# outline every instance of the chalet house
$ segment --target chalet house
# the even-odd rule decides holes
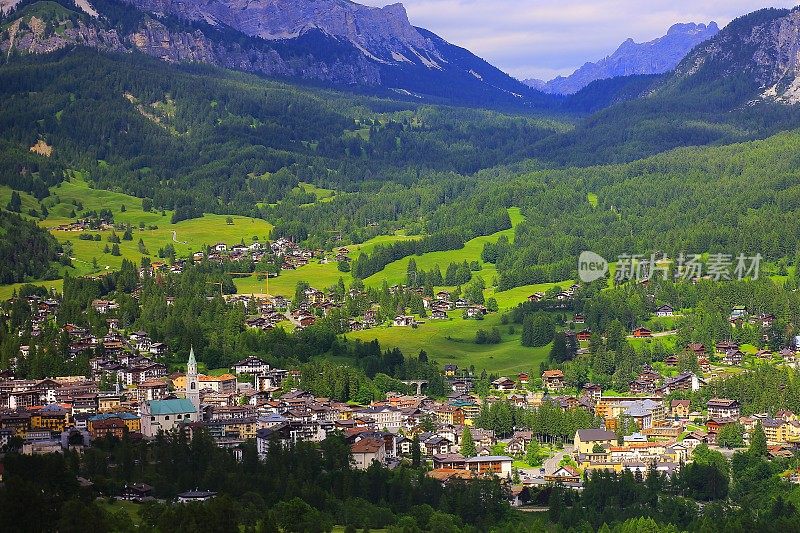
[[[511,477],[513,458],[506,456],[480,456],[465,459],[465,464],[467,469],[479,475],[496,475],[502,478]]]
[[[675,314],[672,306],[668,305],[663,305],[657,308],[655,313],[657,317],[671,317]]]
[[[260,374],[270,371],[270,365],[255,356],[250,356],[234,364],[232,369],[235,374]]]
[[[734,306],[730,315],[730,319],[733,320],[744,318],[747,314],[747,310],[745,306]]]
[[[529,382],[529,377],[527,373],[522,372],[518,374],[517,378],[519,383],[524,386],[528,384]]]
[[[156,356],[163,356],[167,354],[169,350],[168,351],[168,347],[165,343],[157,342],[153,342],[150,346],[149,351],[151,355]]]
[[[579,454],[591,453],[595,445],[599,445],[607,449],[616,444],[617,440],[616,433],[602,429],[581,429],[576,432],[574,439],[574,453]]]
[[[469,307],[469,303],[466,299],[462,298],[459,298],[454,302],[457,309],[463,309]]]
[[[500,377],[492,382],[492,386],[495,390],[502,391],[509,391],[515,389],[515,382],[507,377]]]
[[[715,348],[718,353],[725,353],[732,350],[739,350],[739,344],[732,341],[721,341],[716,343]]]
[[[448,316],[446,312],[442,310],[433,310],[431,314],[431,319],[438,320],[447,320]]]
[[[677,367],[679,361],[677,355],[671,355],[667,357],[666,357],[664,361],[665,364],[670,367]]]
[[[682,400],[676,399],[671,401],[670,410],[671,415],[676,419],[688,419],[690,411],[690,400]]]
[[[737,419],[740,415],[740,405],[738,401],[729,399],[712,398],[707,403],[708,417],[711,419]]]
[[[629,390],[631,394],[650,394],[656,392],[656,384],[653,380],[637,378],[637,379],[629,383]]]
[[[576,337],[578,341],[589,341],[591,337],[591,331],[588,329],[583,329],[576,334]]]
[[[706,349],[704,345],[700,343],[691,343],[686,346],[688,351],[695,353],[699,357],[705,355]]]
[[[365,326],[369,327],[373,327],[378,325],[378,314],[377,310],[369,309],[364,312],[363,322]]]
[[[106,314],[114,310],[118,309],[119,305],[112,301],[99,299],[97,299],[92,301],[92,306],[95,311],[100,314]]]
[[[690,450],[695,448],[698,445],[702,443],[707,444],[709,440],[707,434],[703,432],[699,431],[693,431],[686,435],[681,442],[686,448]]]
[[[662,386],[657,389],[657,393],[666,395],[678,391],[690,391],[694,392],[698,391],[705,382],[693,373],[689,372],[685,372],[673,378],[667,378],[664,382]]]
[[[458,370],[458,365],[448,364],[444,366],[444,375],[447,377],[454,377],[456,374]]]
[[[716,437],[720,430],[725,426],[731,424],[736,423],[736,419],[724,418],[712,418],[707,421],[706,426],[708,433],[708,438],[709,442],[716,442]]]
[[[415,320],[413,316],[400,315],[394,318],[393,325],[397,327],[407,327],[415,325]]]
[[[580,475],[578,471],[570,465],[560,466],[553,474],[551,474],[545,477],[545,481],[555,483],[567,483],[574,484],[580,482]]]
[[[547,390],[552,392],[559,391],[564,388],[564,375],[562,371],[558,369],[547,370],[542,373],[542,378],[544,385]]]
[[[119,439],[122,439],[128,430],[124,422],[118,418],[110,418],[108,419],[100,420],[96,421],[91,424],[90,435],[93,440],[109,436],[113,436]]]
[[[723,364],[734,366],[741,365],[744,355],[740,350],[736,349],[737,350],[728,350],[725,354],[722,360]]]
[[[576,324],[584,324],[585,322],[585,316],[582,314],[574,314],[573,318],[573,322]]]
[[[212,250],[218,253],[222,253],[227,251],[227,245],[224,243],[216,243],[212,248]]]
[[[314,316],[305,314],[307,315],[302,315],[297,319],[300,328],[305,328],[310,326],[314,324],[316,320]]]
[[[433,457],[433,463],[434,469],[440,469],[442,468],[464,470],[465,468],[465,459],[461,454],[453,453],[449,453],[445,454],[435,454]]]
[[[545,293],[537,292],[528,296],[527,300],[530,302],[538,302],[544,299],[544,294]]]
[[[466,311],[468,318],[477,318],[475,317],[486,315],[487,312],[485,306],[470,306]]]
[[[517,438],[512,438],[507,444],[505,449],[506,453],[517,456],[524,454],[526,449],[526,444],[523,439]]]
[[[652,337],[652,331],[647,328],[643,327],[639,327],[632,331],[632,333],[633,337],[638,338],[647,338]]]
[[[444,437],[438,436],[432,436],[421,443],[424,454],[429,457],[432,457],[437,454],[445,454],[450,453],[451,446],[453,446],[453,442]]]
[[[600,385],[591,383],[586,383],[582,389],[585,395],[589,397],[594,402],[599,401],[602,396],[602,388]]]
[[[143,483],[134,483],[125,486],[117,497],[122,500],[139,502],[152,499],[153,487]]]
[[[775,315],[771,314],[763,314],[759,316],[759,321],[762,328],[768,328],[772,326],[776,319]]]

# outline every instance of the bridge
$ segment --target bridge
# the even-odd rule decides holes
[[[412,386],[416,386],[417,396],[422,394],[423,387],[428,385],[428,380],[403,380],[402,382],[407,385]]]

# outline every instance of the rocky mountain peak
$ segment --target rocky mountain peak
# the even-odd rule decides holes
[[[556,78],[542,85],[534,80],[525,83],[550,93],[563,94],[573,94],[593,81],[623,76],[646,74],[660,74],[674,69],[692,48],[716,35],[720,30],[714,21],[708,24],[682,23],[672,25],[665,35],[654,40],[637,44],[631,37],[624,41],[613,54],[597,62],[588,62],[569,76]]]
[[[126,0],[140,9],[154,13],[177,15],[186,19],[203,21],[213,24],[223,24],[250,36],[271,40],[293,39],[311,30],[319,30],[330,36],[350,42],[371,59],[391,63],[403,62],[414,63],[427,63],[430,67],[438,66],[442,59],[431,41],[427,39],[410,23],[404,6],[398,2],[381,8],[367,6],[343,0]]]

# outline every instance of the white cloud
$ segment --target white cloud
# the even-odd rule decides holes
[[[464,0],[404,0],[412,24],[431,30],[451,42],[469,50],[515,76],[550,78],[555,75],[569,73],[587,61],[595,61],[613,52],[619,44],[629,37],[638,42],[648,41],[663,35],[672,24],[680,22],[707,23],[714,20],[722,27],[734,18],[763,7],[793,7],[793,1],[763,2],[748,0]],[[368,5],[383,6],[393,2],[389,0],[355,0]]]

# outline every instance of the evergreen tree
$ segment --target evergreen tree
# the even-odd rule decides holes
[[[7,210],[18,213],[21,212],[21,198],[18,192],[14,190],[11,195],[11,197],[6,207]]]
[[[531,466],[539,466],[542,464],[541,451],[538,441],[535,438],[531,440],[526,449],[525,461]]]
[[[460,453],[465,457],[472,457],[476,455],[476,447],[472,437],[471,431],[469,427],[465,426],[462,433],[461,440],[461,446]]]
[[[766,457],[768,452],[767,439],[760,419],[757,423],[755,428],[751,434],[749,452],[752,457]]]
[[[415,435],[412,440],[411,453],[412,467],[419,467],[421,464],[421,448],[418,436]]]

